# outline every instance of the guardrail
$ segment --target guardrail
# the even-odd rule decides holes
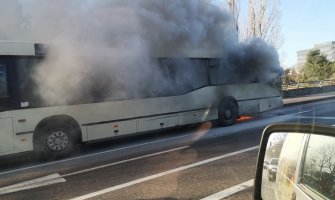
[[[310,88],[314,88],[328,86],[335,86],[335,81],[331,80],[321,80],[323,81],[319,81],[303,82],[297,82],[293,83],[293,82],[285,84],[282,85],[282,90],[286,91],[296,89]]]

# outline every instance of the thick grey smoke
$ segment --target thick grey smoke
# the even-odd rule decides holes
[[[0,11],[1,15],[0,22],[0,40],[5,40],[21,38],[27,39],[26,38],[21,32],[20,29],[23,29],[25,25],[25,22],[22,10],[22,8],[18,2],[16,1],[8,0],[4,0],[0,2]]]
[[[4,0],[12,9],[6,11],[6,17],[10,22],[0,19],[0,39],[29,40],[51,44],[50,53],[46,60],[39,66],[35,74],[35,79],[39,86],[39,94],[49,104],[57,104],[70,103],[84,97],[101,98],[111,97],[118,99],[165,94],[177,90],[184,91],[183,87],[194,87],[194,71],[200,70],[201,62],[184,59],[186,57],[210,56],[214,54],[220,58],[220,72],[219,77],[222,82],[229,83],[268,82],[273,80],[281,73],[281,69],[276,51],[261,40],[257,39],[240,44],[237,37],[233,20],[228,12],[216,6],[208,0],[56,0]],[[176,71],[177,83],[171,84],[169,78],[162,65],[174,65]],[[176,57],[166,61],[153,59],[155,57]],[[104,88],[109,94],[101,93],[98,88]],[[4,29],[7,23],[11,24],[10,30]]]

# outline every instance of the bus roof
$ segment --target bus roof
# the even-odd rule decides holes
[[[46,55],[47,53],[47,45],[39,43],[30,42],[12,41],[1,41],[0,39],[0,56],[39,56]],[[211,49],[193,49],[183,52],[182,50],[181,52],[175,51],[166,51],[162,50],[154,52],[156,54],[151,56],[155,57],[160,58],[160,57],[165,58],[172,58],[176,57],[183,58],[220,58],[220,54],[218,51]]]
[[[164,50],[156,51],[154,57],[162,57],[175,58],[173,57],[182,58],[219,58],[221,57],[221,53],[215,49],[189,49],[185,51],[166,51]]]
[[[0,41],[0,56],[6,55],[15,56],[29,56],[44,55],[46,50],[44,45],[36,43],[30,42],[9,41],[8,41]]]

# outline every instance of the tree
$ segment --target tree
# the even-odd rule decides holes
[[[238,35],[240,30],[239,27],[239,19],[240,13],[239,0],[226,0],[227,5],[232,15],[233,15],[236,28]]]
[[[332,75],[333,69],[331,62],[327,59],[327,57],[321,54],[319,50],[316,50],[309,52],[307,56],[307,60],[303,70],[305,79],[307,81],[317,81],[329,79]]]
[[[332,73],[333,71],[332,75],[332,79],[335,79],[335,61],[333,61],[331,67],[332,65]]]
[[[279,8],[280,0],[248,0],[248,19],[240,21],[240,5],[239,0],[226,0],[226,6],[232,15],[235,21],[237,31],[240,38],[246,40],[254,38],[260,38],[269,44],[276,48],[279,48],[282,42],[281,38],[280,25],[280,10]]]
[[[246,38],[253,38],[257,37],[262,39],[269,44],[276,48],[279,48],[281,44],[280,21],[280,11],[279,6],[280,0],[248,0],[248,22],[245,26],[245,34],[244,32]]]
[[[294,68],[288,68],[290,69],[285,69],[284,73],[282,77],[282,83],[285,85],[289,84],[293,82],[296,82],[298,75]]]
[[[334,175],[335,175],[335,159],[333,155],[335,154],[335,144],[331,144],[333,145],[329,145],[329,151],[330,155],[331,155],[329,160],[328,161],[328,167],[330,171],[331,174]]]

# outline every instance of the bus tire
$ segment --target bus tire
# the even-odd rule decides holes
[[[239,116],[239,112],[238,105],[236,101],[233,97],[225,97],[221,102],[218,108],[218,116],[219,124],[222,126],[230,126],[235,124],[237,119]]]
[[[77,143],[76,132],[70,124],[66,123],[47,123],[36,132],[36,136],[34,138],[34,150],[40,158],[48,160],[53,160],[65,157],[70,155],[77,151]]]

